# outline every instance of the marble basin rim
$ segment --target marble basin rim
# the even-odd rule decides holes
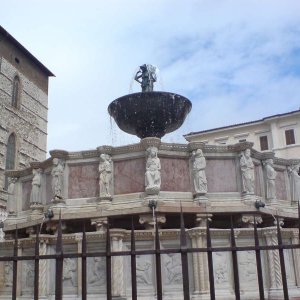
[[[161,138],[166,134],[174,131],[182,125],[192,107],[191,101],[185,97],[174,93],[157,91],[153,91],[149,92],[144,92],[129,94],[116,99],[109,104],[108,111],[111,117],[113,117],[119,128],[127,133],[138,136],[139,138],[154,137]]]

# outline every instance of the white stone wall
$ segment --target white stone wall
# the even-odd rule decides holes
[[[21,73],[6,60],[2,56],[0,59],[0,143],[0,188],[2,189],[4,182],[4,175],[7,139],[12,132],[16,133],[17,141],[16,169],[21,168],[29,165],[30,161],[44,160],[46,158],[47,144],[47,124],[48,102],[48,95],[38,87]],[[13,79],[17,74],[20,79],[21,85],[20,108],[14,108],[11,104]]]

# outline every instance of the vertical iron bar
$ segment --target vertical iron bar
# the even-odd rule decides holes
[[[256,220],[255,215],[254,217],[254,233],[255,245],[256,251],[255,249],[256,256],[257,274],[258,283],[259,289],[260,300],[264,300],[265,299],[264,295],[264,291],[263,276],[262,271],[261,258],[259,244],[259,240],[258,236]]]
[[[61,216],[61,212],[60,212],[57,232],[56,251],[56,256],[57,254],[56,261],[56,273],[55,292],[55,300],[62,300],[63,290],[63,255],[62,236],[62,227]]]
[[[82,267],[82,300],[86,300],[87,298],[87,284],[86,277],[87,273],[86,268],[86,263],[87,259],[86,257],[87,247],[86,238],[85,221],[83,224],[82,247],[82,261],[81,259]]]
[[[214,275],[213,262],[212,251],[212,247],[210,231],[209,221],[207,218],[207,248],[208,266],[209,275],[210,289],[210,294],[211,300],[215,300],[215,294]]]
[[[18,254],[18,230],[16,225],[15,238],[14,244],[13,257],[14,255],[13,264],[13,276],[12,293],[12,300],[16,300],[17,294],[17,272]]]
[[[159,233],[158,228],[157,217],[155,214],[155,245],[156,255],[155,253],[156,261],[156,277],[157,295],[157,300],[162,300],[162,285],[161,266],[161,255],[159,251],[160,251],[160,246]]]
[[[240,300],[240,289],[239,278],[238,265],[237,252],[235,249],[236,245],[234,232],[232,216],[231,214],[231,239],[232,257],[234,281],[234,284],[235,296],[237,300]]]
[[[278,243],[278,247],[280,262],[281,269],[282,281],[284,297],[285,300],[289,300],[288,289],[287,282],[285,265],[283,248],[281,248],[282,244],[282,239],[280,227],[279,223],[279,219],[277,216],[277,233]]]
[[[106,244],[106,284],[106,286],[107,300],[111,300],[112,299],[112,295],[111,272],[111,243],[110,234],[109,221],[107,224]]]
[[[187,243],[187,239],[186,234],[182,209],[182,205],[181,207],[180,218],[180,240],[181,258],[182,266],[183,284],[183,288],[184,300],[188,300],[190,299],[189,286],[188,262]]]
[[[135,249],[136,251],[135,242],[135,235],[134,230],[133,217],[132,217],[131,236],[131,275],[132,293],[132,300],[137,300],[137,289],[136,272],[136,258]]]
[[[38,300],[39,298],[39,227],[37,224],[36,229],[36,233],[35,250],[35,255],[34,276],[34,300]]]

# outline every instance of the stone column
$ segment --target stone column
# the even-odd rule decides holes
[[[17,264],[17,297],[21,296],[22,288],[22,261],[18,261]],[[18,245],[18,249],[17,254],[18,256],[22,256],[23,251],[22,246],[19,240],[17,241]]]
[[[207,259],[207,253],[205,252],[192,253],[193,261],[194,283],[195,289],[194,293],[204,294],[208,292],[209,286],[208,266]],[[209,219],[210,215],[196,215],[196,226],[200,226],[192,230],[191,236],[192,246],[194,248],[202,248],[206,247],[206,224]]]
[[[112,296],[118,298],[120,298],[124,293],[124,278],[123,271],[124,265],[123,260],[125,259],[121,256],[114,256],[112,259]],[[111,230],[111,239],[112,241],[111,246],[111,250],[114,251],[122,251],[123,247],[123,238],[124,236],[123,232]]]
[[[47,276],[47,271],[49,266],[48,261],[47,259],[42,259],[40,260],[39,261],[39,297],[42,298],[46,298],[47,296],[47,281],[48,283]],[[47,253],[47,248],[48,240],[46,239],[41,239],[40,241],[39,250],[39,254],[42,255],[46,255]]]
[[[278,289],[281,294],[282,284],[280,262],[278,250],[269,250],[267,251],[268,259],[268,267],[270,278],[270,286],[269,295],[272,300],[272,298]],[[267,245],[276,245],[278,244],[277,235],[277,231],[276,227],[270,227],[272,228],[267,228],[267,229],[264,233],[266,240]]]
[[[200,263],[199,258],[199,253],[193,253],[192,256],[193,266],[194,288],[194,292],[195,294],[199,294],[200,292],[200,280],[199,267]],[[192,244],[192,248],[197,248],[197,240],[198,236],[196,231],[192,231],[192,232],[190,235]]]
[[[80,297],[82,293],[82,260],[83,259],[79,258],[77,260],[77,289],[78,297]],[[77,241],[77,253],[82,253],[82,233],[76,233],[75,238],[76,243]]]
[[[200,290],[202,294],[208,292],[209,286],[208,266],[207,259],[207,254],[206,252],[202,252],[198,254],[199,258],[198,260],[199,266],[198,266],[200,278]],[[200,229],[197,240],[197,248],[201,248],[206,247],[206,229]]]
[[[300,249],[298,248],[299,249],[294,249],[292,250],[293,254],[293,265],[295,272],[296,284],[299,288],[300,286]],[[299,244],[299,234],[298,230],[293,230],[292,233],[292,244]]]

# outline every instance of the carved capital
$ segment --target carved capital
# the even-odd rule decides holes
[[[154,219],[152,214],[149,214],[145,215],[140,215],[139,219],[139,223],[145,226],[145,229],[150,230],[154,228],[155,224],[155,219]],[[164,214],[157,214],[156,218],[157,220],[158,225],[159,229],[162,223],[163,224],[166,222],[166,218]]]
[[[259,224],[263,223],[261,222],[263,221],[261,216],[255,216],[255,218],[251,215],[242,215],[239,221],[243,228],[252,228],[254,227],[254,223]]]
[[[284,223],[284,218],[278,218],[274,220],[273,224],[276,226],[277,226],[277,222],[278,222],[280,227],[283,227]]]
[[[107,217],[100,217],[102,218],[92,219],[91,221],[91,225],[95,226],[96,227],[96,231],[101,232],[106,232],[108,221]]]
[[[212,214],[208,214],[204,215],[200,214],[196,214],[196,226],[199,227],[206,227],[207,223],[207,221],[210,222],[211,220]]]

